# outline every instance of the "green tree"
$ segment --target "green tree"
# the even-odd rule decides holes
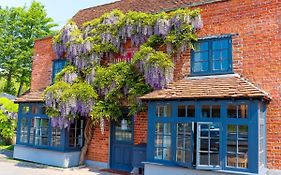
[[[34,40],[40,38],[53,34],[52,27],[57,25],[53,23],[53,19],[48,17],[45,9],[43,5],[39,2],[33,1],[30,7],[4,8],[0,8],[0,71],[0,76],[6,79],[4,91],[8,93],[20,95],[24,85],[29,84],[30,80],[32,57],[32,49],[34,45]],[[12,79],[19,83],[19,87],[16,89]]]

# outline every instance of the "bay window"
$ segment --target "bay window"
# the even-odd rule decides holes
[[[17,140],[17,144],[24,145],[32,147],[48,149],[60,151],[73,151],[81,149],[83,145],[84,121],[80,119],[75,119],[71,124],[69,128],[65,128],[53,127],[51,125],[51,120],[45,113],[44,107],[42,103],[36,104],[38,103],[27,104],[29,103],[23,103],[19,105],[20,110],[18,117],[18,123]]]
[[[147,157],[148,161],[155,162],[175,166],[180,166],[190,168],[216,170],[251,172],[257,171],[255,155],[258,151],[256,144],[259,138],[249,137],[250,132],[255,133],[258,129],[258,125],[254,125],[257,120],[256,111],[258,111],[258,101],[244,100],[233,101],[223,100],[215,101],[189,101],[149,102],[148,135],[148,150]],[[263,142],[263,133],[260,132],[260,142]],[[260,154],[263,155],[262,146],[260,146]],[[264,122],[259,127],[264,128]],[[252,154],[253,158],[249,158]]]

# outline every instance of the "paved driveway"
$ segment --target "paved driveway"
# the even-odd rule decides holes
[[[0,175],[117,175],[115,174],[104,172],[98,172],[100,171],[94,169],[90,169],[86,167],[79,167],[66,169],[51,167],[43,165],[26,162],[11,159],[7,158],[10,157],[12,153],[0,151]]]

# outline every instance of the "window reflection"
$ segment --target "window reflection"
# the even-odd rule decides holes
[[[244,125],[228,125],[227,136],[227,166],[242,168],[247,168],[248,166],[248,126]]]

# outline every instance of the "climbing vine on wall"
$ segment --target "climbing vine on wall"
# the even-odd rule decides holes
[[[54,47],[58,58],[64,57],[68,60],[69,64],[56,78],[56,82],[45,91],[46,104],[48,115],[52,117],[53,126],[68,127],[70,122],[75,118],[80,116],[85,117],[90,116],[93,121],[103,121],[104,118],[109,119],[116,119],[122,115],[122,108],[128,105],[131,116],[142,109],[142,104],[137,98],[153,90],[162,89],[169,83],[173,81],[173,67],[175,59],[188,48],[192,47],[192,42],[197,40],[196,31],[202,28],[202,23],[199,10],[180,9],[169,13],[150,14],[139,12],[129,12],[125,14],[117,10],[105,14],[99,18],[90,21],[79,27],[71,20],[54,38]],[[130,62],[127,61],[113,62],[114,57],[119,53],[124,53],[124,45],[129,42],[134,47],[140,49],[134,55]]]

